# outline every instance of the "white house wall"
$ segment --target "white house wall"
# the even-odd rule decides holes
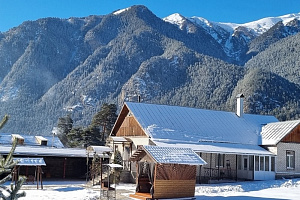
[[[276,174],[277,178],[285,177],[290,176],[295,176],[300,177],[300,144],[298,143],[284,143],[280,142],[277,146],[277,155],[276,170]],[[295,168],[293,169],[287,169],[286,164],[286,151],[288,150],[295,151]]]

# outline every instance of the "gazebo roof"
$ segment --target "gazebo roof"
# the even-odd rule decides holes
[[[13,158],[13,161],[17,162],[17,166],[46,166],[46,164],[43,158]]]
[[[202,165],[207,164],[202,158],[191,149],[189,148],[167,147],[156,146],[150,145],[145,145],[138,150],[132,155],[131,160],[133,161],[137,161],[144,157],[147,154],[151,156],[156,163],[172,164],[176,164],[197,165]]]

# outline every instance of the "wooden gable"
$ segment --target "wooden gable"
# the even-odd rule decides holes
[[[300,143],[300,125],[298,125],[298,126],[294,128],[291,132],[282,139],[281,142],[299,143]]]
[[[141,127],[140,125],[133,115],[131,115],[129,110],[126,105],[124,105],[119,115],[111,134],[113,136],[123,137],[138,136],[147,136],[144,131]]]
[[[116,134],[116,136],[122,137],[127,136],[146,136],[146,135],[143,130],[140,126],[136,119],[135,120],[134,116],[126,116],[124,120]]]

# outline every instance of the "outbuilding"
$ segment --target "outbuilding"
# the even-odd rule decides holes
[[[149,145],[140,146],[138,150],[131,156],[130,160],[136,162],[137,168],[136,193],[130,196],[134,198],[143,199],[151,198],[153,199],[170,198],[175,198],[194,197],[196,180],[196,166],[207,164],[204,160],[190,148],[164,147]]]

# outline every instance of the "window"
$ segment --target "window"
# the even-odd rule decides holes
[[[264,156],[260,156],[260,171],[264,171],[265,170],[264,167],[265,166],[264,163]]]
[[[241,158],[243,156],[238,155],[237,159],[238,169],[239,170],[241,170],[242,166],[241,168],[241,161],[242,163]]]
[[[273,155],[271,158],[271,171],[275,171],[275,158]]]
[[[286,168],[289,169],[294,169],[295,167],[295,151],[288,150],[287,152],[286,150]]]
[[[255,156],[255,171],[259,171],[259,156]]]
[[[248,169],[248,156],[244,156],[243,159],[243,169],[246,170]]]
[[[249,170],[252,171],[254,170],[254,156],[249,156]]]
[[[266,156],[265,159],[265,171],[269,171],[269,156]]]
[[[218,154],[216,157],[216,167],[224,167],[225,154]]]

